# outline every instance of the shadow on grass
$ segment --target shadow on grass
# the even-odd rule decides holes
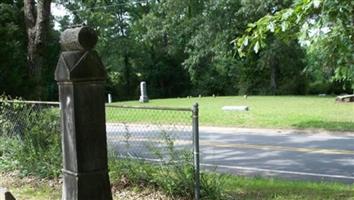
[[[324,129],[334,131],[354,131],[354,122],[346,122],[330,121],[312,120],[308,121],[306,121],[291,125],[293,126],[293,127],[302,129],[303,128],[313,128]]]

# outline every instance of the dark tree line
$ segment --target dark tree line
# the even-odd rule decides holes
[[[62,30],[73,24],[84,23],[96,29],[99,34],[98,50],[108,71],[107,91],[117,98],[122,99],[137,98],[139,81],[147,80],[150,97],[173,97],[193,95],[213,95],[260,94],[264,95],[338,93],[345,92],[350,81],[334,80],[330,79],[335,75],[334,70],[324,70],[317,62],[321,57],[321,51],[310,51],[314,46],[306,48],[300,46],[298,37],[290,37],[285,40],[275,35],[267,37],[261,42],[267,44],[267,48],[260,48],[253,44],[253,49],[259,51],[242,58],[231,41],[243,35],[251,23],[264,17],[292,7],[294,2],[290,0],[257,0],[253,1],[233,0],[188,0],[184,1],[164,0],[114,0],[97,1],[93,0],[79,1],[70,0],[68,1],[60,0],[56,2],[64,5],[71,15],[58,19]],[[59,52],[59,31],[53,30],[53,18],[50,14],[50,0],[37,1],[31,0],[19,1],[10,0],[0,3],[0,52],[0,89],[8,94],[24,96],[28,98],[55,99],[56,93],[53,73]]]

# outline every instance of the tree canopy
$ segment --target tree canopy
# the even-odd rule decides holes
[[[316,70],[320,69],[327,73],[332,74],[333,79],[351,83],[352,90],[354,87],[354,2],[349,0],[297,0],[292,7],[280,10],[271,14],[265,16],[253,23],[249,23],[244,35],[239,37],[234,41],[237,45],[238,55],[245,56],[251,51],[258,53],[263,48],[267,48],[267,38],[274,36],[284,41],[288,41],[296,38],[300,40],[307,51],[309,64],[306,69],[309,70]]]
[[[59,32],[74,24],[86,24],[94,28],[99,34],[99,41],[96,48],[101,56],[108,72],[107,91],[118,99],[130,99],[139,97],[139,81],[147,81],[149,94],[152,98],[163,97],[175,97],[198,95],[277,94],[307,94],[352,92],[348,89],[353,85],[353,5],[352,1],[310,0],[188,0],[184,1],[166,0],[106,0],[102,1],[88,0],[58,0],[54,3],[64,6],[70,14],[63,17],[50,16],[45,41],[45,47],[38,52],[41,57],[40,82],[33,81],[29,67],[28,53],[29,40],[28,27],[25,22],[24,1],[7,0],[0,3],[0,40],[1,44],[0,67],[0,90],[11,95],[20,95],[31,99],[32,92],[27,88],[35,88],[36,83],[42,85],[41,99],[55,99],[57,95],[53,73],[59,53]],[[59,23],[60,30],[55,30],[53,23]]]

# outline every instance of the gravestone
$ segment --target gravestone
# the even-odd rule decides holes
[[[223,105],[222,110],[227,111],[249,111],[249,107],[247,106],[224,106]]]
[[[109,104],[112,103],[112,97],[110,93],[108,95],[108,102]]]
[[[11,193],[6,189],[4,188],[0,188],[0,200],[15,200],[15,199]]]
[[[140,97],[139,102],[144,103],[150,102],[149,101],[149,99],[147,95],[147,91],[146,82],[144,81],[143,80],[140,84],[140,90],[141,94]]]
[[[108,173],[107,156],[107,147],[105,121],[105,101],[104,84],[106,77],[105,69],[97,52],[93,49],[97,41],[97,34],[89,27],[84,26],[67,29],[62,33],[60,42],[63,50],[60,56],[55,73],[55,79],[58,83],[59,87],[59,95],[61,110],[61,125],[63,157],[63,185],[62,200],[111,200],[112,198]]]
[[[337,96],[336,98],[336,102],[345,102],[349,103],[350,102],[354,102],[354,95],[343,95],[341,96]]]

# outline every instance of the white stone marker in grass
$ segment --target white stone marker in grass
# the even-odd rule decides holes
[[[108,103],[112,103],[112,97],[110,93],[108,95]]]
[[[222,110],[227,111],[249,111],[249,107],[247,106],[224,106],[223,105]]]
[[[144,81],[143,80],[140,84],[140,89],[141,95],[139,101],[139,102],[144,103],[150,102],[149,101],[149,99],[147,95],[147,91],[146,82]]]

